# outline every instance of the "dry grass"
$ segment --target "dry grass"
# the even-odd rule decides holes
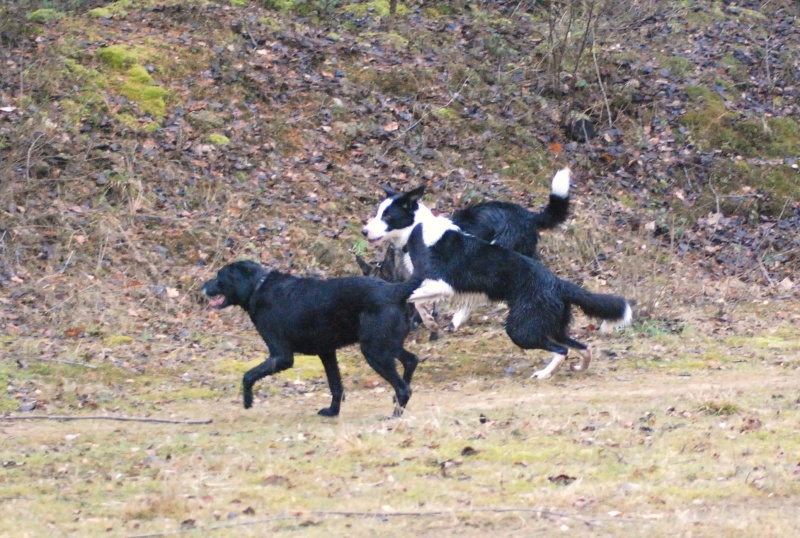
[[[309,536],[346,532],[355,536],[417,532],[425,534],[553,533],[565,526],[578,534],[620,536],[642,533],[673,536],[675,532],[788,535],[799,530],[792,518],[782,517],[799,491],[796,471],[798,406],[793,373],[800,363],[800,347],[789,336],[800,314],[788,309],[784,320],[758,320],[758,309],[739,306],[734,333],[714,333],[713,308],[701,333],[696,319],[680,334],[639,329],[600,339],[584,334],[596,346],[595,361],[587,375],[561,374],[549,383],[528,379],[540,354],[524,354],[505,343],[492,310],[476,316],[474,324],[435,343],[409,343],[423,357],[406,417],[398,421],[381,421],[391,410],[390,391],[353,349],[341,354],[347,397],[340,418],[328,421],[313,414],[329,400],[319,364],[315,358],[298,357],[295,369],[259,384],[255,409],[240,409],[239,382],[244,363],[264,357],[262,346],[240,312],[194,315],[185,324],[206,327],[187,343],[123,340],[104,357],[91,359],[99,370],[25,360],[42,345],[6,340],[6,357],[20,357],[24,370],[5,360],[1,368],[11,388],[5,397],[23,398],[22,390],[60,412],[97,414],[115,410],[131,415],[214,419],[209,427],[107,422],[0,422],[5,442],[0,452],[4,467],[0,525],[18,536],[38,536],[53,530],[90,536],[107,533],[135,535],[196,527],[202,535],[219,526],[246,524],[235,531],[245,536],[300,531]],[[64,343],[62,350],[74,354],[110,343],[86,341]],[[388,514],[382,517],[332,515],[324,510]],[[515,514],[481,509],[509,507],[526,510]],[[145,348],[151,350],[148,360],[136,359]],[[413,512],[419,516],[390,516],[394,512]]]

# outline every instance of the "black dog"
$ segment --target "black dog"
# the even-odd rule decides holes
[[[396,398],[395,417],[400,416],[411,395],[410,383],[418,361],[417,356],[404,349],[403,344],[409,328],[406,316],[406,300],[422,280],[414,278],[399,284],[391,284],[376,278],[354,277],[329,279],[301,278],[265,269],[253,262],[239,261],[224,266],[214,278],[204,284],[202,290],[208,297],[217,297],[211,301],[211,307],[220,309],[237,304],[247,312],[271,353],[269,358],[246,373],[243,378],[244,408],[251,408],[253,401],[253,384],[262,378],[292,367],[294,353],[318,355],[322,361],[332,395],[331,406],[318,412],[324,416],[338,416],[344,394],[336,354],[338,348],[358,342],[369,365],[393,386]],[[395,358],[404,366],[403,377],[398,374]]]

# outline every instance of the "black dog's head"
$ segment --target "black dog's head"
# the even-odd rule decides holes
[[[252,295],[256,290],[262,278],[267,274],[265,269],[257,263],[249,261],[237,261],[224,266],[218,272],[217,277],[205,282],[201,288],[205,295],[212,298],[210,308],[221,309],[234,305],[239,305],[246,309],[250,301]]]

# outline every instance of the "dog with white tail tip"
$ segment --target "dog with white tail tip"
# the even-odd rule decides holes
[[[603,320],[601,331],[629,325],[632,320],[632,311],[628,302],[620,296],[592,293],[568,281],[559,278],[537,260],[466,233],[449,218],[434,215],[420,200],[424,192],[423,186],[406,193],[395,193],[381,203],[375,217],[368,222],[363,231],[369,241],[388,240],[407,250],[407,263],[413,267],[414,275],[425,280],[411,295],[409,301],[416,304],[443,301],[472,305],[479,299],[494,302],[504,302],[510,307],[504,328],[512,341],[522,349],[543,349],[555,354],[547,367],[534,373],[533,377],[544,379],[551,377],[566,359],[570,348],[580,351],[581,359],[571,367],[575,371],[585,371],[590,364],[591,354],[587,346],[568,336],[572,305],[576,305],[588,315]],[[424,309],[418,308],[424,320]]]

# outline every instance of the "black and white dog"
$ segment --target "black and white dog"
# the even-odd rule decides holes
[[[541,230],[551,229],[566,221],[569,209],[569,196],[571,171],[568,167],[556,172],[552,180],[551,192],[547,206],[540,212],[530,211],[517,204],[507,202],[495,201],[484,202],[456,211],[451,218],[452,222],[466,233],[477,237],[487,242],[507,248],[533,258],[538,258],[537,248]],[[384,190],[391,198],[399,193],[385,187]]]
[[[572,367],[576,371],[586,370],[591,360],[591,354],[586,346],[568,336],[572,304],[577,305],[587,314],[604,320],[602,330],[629,325],[633,316],[628,303],[621,297],[591,293],[568,281],[560,279],[540,263],[532,258],[466,234],[451,220],[434,214],[420,202],[425,187],[420,187],[410,192],[392,196],[381,203],[375,216],[364,228],[365,235],[371,240],[385,239],[406,247],[416,276],[426,278],[408,299],[416,304],[450,299],[457,304],[474,303],[476,299],[507,303],[509,307],[505,328],[512,341],[522,349],[545,349],[555,354],[547,367],[534,373],[534,377],[542,379],[550,377],[564,361],[570,348],[581,350],[583,357],[579,364]]]
[[[322,416],[338,416],[344,393],[336,355],[336,349],[358,342],[369,365],[394,387],[396,400],[395,418],[401,415],[411,395],[410,383],[419,358],[403,348],[409,327],[405,311],[408,297],[421,284],[421,279],[414,277],[400,284],[392,284],[376,278],[356,277],[327,279],[303,278],[268,270],[251,261],[237,261],[221,268],[216,277],[203,284],[202,291],[212,299],[210,306],[216,309],[237,305],[246,311],[269,349],[269,358],[246,373],[243,378],[244,408],[251,408],[253,401],[253,387],[256,381],[292,367],[294,353],[318,355],[322,361],[332,395],[331,406],[318,411]],[[404,366],[403,377],[399,376],[395,362],[396,358]]]
[[[530,211],[517,204],[497,201],[484,202],[456,211],[451,219],[453,223],[466,233],[490,243],[516,251],[525,256],[538,259],[537,249],[541,231],[554,228],[565,221],[568,215],[571,172],[570,168],[564,168],[554,175],[551,185],[551,192],[547,206],[540,212]],[[461,296],[460,308],[454,313],[451,326],[456,329],[467,320],[472,309],[483,303],[480,295]],[[388,248],[382,264],[374,269],[385,273],[386,259],[399,248],[395,243]],[[401,194],[388,187],[381,187],[392,200],[398,198]],[[368,264],[362,260],[357,260],[364,274],[368,274]],[[389,275],[403,274],[393,266]],[[369,239],[367,227],[363,231]]]

